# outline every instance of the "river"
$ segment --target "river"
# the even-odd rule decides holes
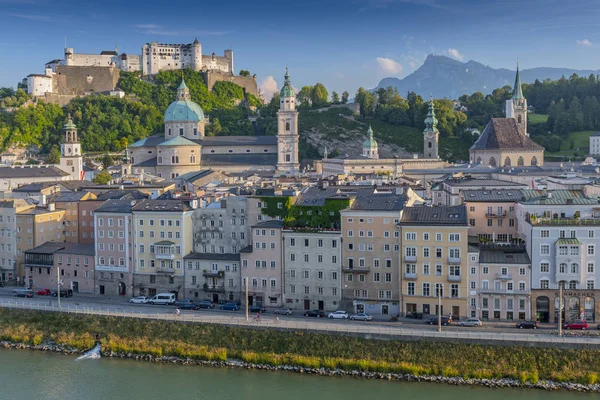
[[[289,373],[158,364],[137,361],[116,359],[83,360],[75,361],[77,357],[36,351],[0,349],[0,398],[10,400],[17,399],[50,400],[151,399],[172,400],[197,398],[204,400],[289,400],[386,399],[394,398],[416,400],[442,399],[447,400],[463,400],[473,398],[484,398],[488,400],[504,400],[509,397],[513,400],[580,400],[596,399],[599,394],[585,394],[562,392],[547,392],[535,390],[500,389],[487,389],[479,387],[463,387],[435,384],[379,381],[348,378],[309,376]]]

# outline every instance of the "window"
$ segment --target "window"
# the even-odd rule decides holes
[[[425,258],[429,258],[430,256],[430,251],[429,247],[424,247],[423,250],[423,257]]]
[[[587,272],[590,273],[594,273],[594,263],[592,262],[588,262],[587,267]]]
[[[591,290],[595,289],[594,288],[594,280],[587,280],[586,283],[586,289]]]
[[[309,254],[304,254],[304,262],[307,262],[308,264],[309,260]]]
[[[443,268],[441,264],[436,264],[435,267],[435,275],[441,276],[443,272],[442,268]]]
[[[526,283],[522,281],[520,281],[519,284],[519,289],[517,290],[521,291],[525,291],[526,289]]]
[[[540,265],[540,272],[545,273],[549,272],[549,263],[545,262],[542,262]]]
[[[407,295],[412,296],[416,295],[415,294],[415,282],[408,282],[407,287]]]
[[[540,236],[543,238],[549,238],[550,236],[550,231],[548,230],[541,230],[540,232]]]
[[[449,241],[452,242],[459,242],[460,240],[460,234],[456,233],[450,233],[449,236]]]
[[[416,239],[417,234],[413,232],[407,232],[405,235],[405,240],[410,241],[415,241]]]
[[[422,268],[423,270],[423,275],[430,275],[430,265],[428,264],[423,264]]]
[[[427,297],[431,295],[430,292],[430,283],[423,283],[422,286],[422,296],[426,296]]]
[[[450,266],[449,269],[449,275],[452,276],[460,276],[460,266],[458,265],[454,265],[456,266]]]
[[[588,245],[587,248],[587,254],[590,255],[594,255],[595,253],[595,246],[593,245]]]
[[[373,275],[373,282],[380,282],[380,274],[379,272],[375,272]]]
[[[540,281],[540,288],[543,289],[548,289],[549,287],[549,280],[545,279],[541,280]]]
[[[550,245],[546,244],[542,244],[540,247],[540,254],[543,255],[549,255],[550,253]]]
[[[295,247],[296,245],[296,239],[294,238],[290,238],[290,246]]]
[[[435,235],[436,239],[435,240],[439,242],[442,241],[442,233],[436,233]]]

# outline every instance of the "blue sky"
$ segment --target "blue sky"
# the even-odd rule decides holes
[[[255,2],[232,0],[219,1],[83,0],[0,0],[0,86],[16,86],[16,82],[30,73],[41,73],[45,62],[62,57],[65,40],[76,52],[93,53],[113,49],[118,41],[119,51],[139,54],[144,43],[154,41],[166,43],[190,43],[196,36],[202,44],[204,54],[221,53],[226,48],[234,49],[235,70],[247,69],[255,73],[266,92],[282,84],[285,65],[289,66],[293,84],[297,87],[322,81],[329,90],[355,92],[359,86],[375,87],[381,78],[389,76],[403,77],[418,68],[429,53],[445,55],[464,61],[475,60],[494,67],[514,68],[518,57],[522,68],[544,66],[598,69],[600,65],[600,0],[303,0],[285,1],[260,0]]]

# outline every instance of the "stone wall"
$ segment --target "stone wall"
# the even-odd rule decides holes
[[[56,74],[53,76],[54,80],[54,94],[74,96],[80,95],[84,95],[91,92],[100,92],[112,90],[117,85],[119,78],[120,70],[112,67],[84,66],[62,66],[60,65],[56,67]]]
[[[232,82],[243,88],[248,93],[258,97],[258,89],[255,77],[249,76],[236,76],[228,74],[221,73],[213,71],[208,71],[204,73],[204,78],[207,85],[208,90],[212,90],[212,88],[216,82],[223,81]]]

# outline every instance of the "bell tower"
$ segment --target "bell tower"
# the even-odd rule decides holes
[[[433,99],[431,99],[428,108],[428,113],[426,119],[424,120],[425,124],[425,128],[423,132],[424,136],[424,151],[423,149],[424,158],[433,159],[438,159],[439,157],[438,151],[439,137],[439,131],[437,128],[437,119],[435,113]]]
[[[84,171],[83,170],[83,159],[81,151],[81,145],[78,141],[78,134],[76,126],[73,122],[70,113],[67,118],[67,121],[63,128],[65,135],[65,140],[63,144],[61,144],[61,156],[59,168],[69,174],[71,180],[83,180]]]
[[[506,101],[506,118],[514,118],[517,124],[518,130],[522,135],[529,136],[527,129],[527,101],[523,94],[520,78],[519,66],[517,63],[517,68],[514,87],[513,88],[512,98]]]
[[[298,128],[298,111],[296,111],[296,102],[295,91],[291,84],[287,66],[286,71],[284,85],[280,92],[280,108],[277,113],[278,125],[277,141],[278,147],[278,158],[277,169],[279,173],[286,175],[297,175],[299,172],[298,143],[299,143]]]

